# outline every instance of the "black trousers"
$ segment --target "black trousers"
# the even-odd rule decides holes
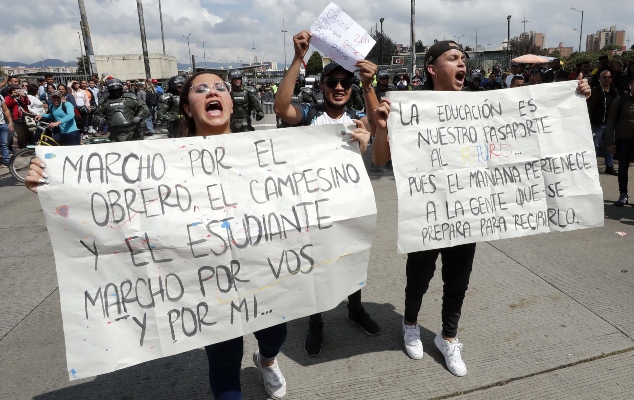
[[[618,160],[619,165],[618,172],[618,176],[619,190],[621,194],[628,194],[628,173],[630,161],[634,160],[632,156],[634,152],[634,140],[618,140],[616,149]]]
[[[475,243],[439,249],[409,253],[406,266],[407,285],[405,291],[405,321],[410,322],[416,322],[421,306],[423,296],[427,291],[436,268],[436,261],[440,253],[442,260],[443,296],[442,311],[442,326],[445,337],[451,338],[456,337],[463,302],[469,282],[476,247]]]
[[[362,308],[361,299],[361,290],[358,291],[348,296],[348,300],[349,302],[348,307],[349,311],[354,312],[359,310]],[[309,316],[309,322],[315,322],[319,323],[323,321],[320,313]]]

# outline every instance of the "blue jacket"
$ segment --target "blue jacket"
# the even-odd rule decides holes
[[[62,134],[70,133],[78,130],[77,125],[76,127],[74,116],[75,118],[74,107],[68,102],[64,103],[60,104],[60,107],[53,106],[48,110],[53,112],[52,113],[44,114],[43,113],[42,118],[53,119],[57,122],[58,121],[62,123],[59,126]],[[65,111],[61,108],[65,106]]]

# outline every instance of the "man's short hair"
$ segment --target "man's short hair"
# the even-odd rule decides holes
[[[514,82],[521,80],[524,81],[524,77],[521,75],[516,75],[512,78],[511,82],[511,86]]]
[[[562,70],[558,71],[557,72],[555,75],[555,79],[560,80],[567,80],[568,78],[568,73]]]
[[[45,73],[44,76],[45,79],[51,77],[49,78],[53,78],[55,76],[51,73]]]

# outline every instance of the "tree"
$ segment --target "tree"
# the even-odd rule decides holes
[[[368,55],[367,59],[374,61],[379,65],[391,64],[393,55],[397,55],[397,48],[395,43],[390,37],[383,33],[382,35],[380,31],[372,34],[372,38],[377,42]]]
[[[551,52],[550,52],[549,56],[552,57],[560,59],[562,58],[561,54],[559,50],[555,50]]]
[[[5,75],[5,73],[3,69],[2,70],[3,65],[0,64],[0,77],[6,76]]]
[[[585,52],[573,52],[569,58],[565,60],[564,67],[563,69],[567,72],[571,73],[575,68],[577,64],[585,62],[589,62],[593,70],[597,65],[597,58],[596,54]]]
[[[473,51],[473,48],[467,45],[464,49],[464,51]]]
[[[615,44],[606,44],[601,50],[601,52],[606,52],[610,51],[619,50],[621,49],[621,47]]]
[[[424,46],[422,41],[421,40],[417,40],[415,44],[415,52],[418,53],[422,53],[426,51],[426,46]]]
[[[525,36],[523,35],[518,38],[511,39],[510,44],[509,43],[511,54],[519,56],[527,54],[542,55],[547,55],[547,50],[541,48],[535,44],[528,35]]]
[[[317,51],[314,51],[310,57],[307,63],[305,68],[307,76],[312,75],[317,75],[321,73],[323,69],[323,66],[321,54]]]
[[[80,75],[86,75],[90,74],[90,60],[88,56],[84,56],[83,59],[80,57],[77,58],[77,74]]]

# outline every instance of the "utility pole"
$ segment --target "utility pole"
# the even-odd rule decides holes
[[[163,24],[162,13],[161,0],[158,0],[159,8],[160,23],[161,27],[162,44],[163,50],[163,54],[166,55],[165,45],[164,34]]]
[[[189,58],[190,62],[190,68],[193,70],[190,72],[194,73],[192,61],[191,52],[189,42],[189,38],[191,35],[191,33],[187,34],[189,35],[181,35],[187,39],[188,49]]]
[[[511,15],[508,15],[507,18],[507,36],[507,68],[510,68],[511,63],[510,54],[510,25]]]
[[[581,52],[582,31],[583,27],[583,20],[584,12],[583,10],[579,10],[573,7],[570,8],[570,9],[581,13],[581,23],[580,30],[579,45],[578,52]]]
[[[411,53],[412,71],[411,69],[412,76],[411,74],[412,78],[415,74],[416,64],[415,39],[415,28],[414,30],[415,22],[415,0],[411,0]]]
[[[528,20],[526,20],[525,13],[525,9],[524,11],[524,20],[520,22],[523,23],[524,26],[523,31],[525,36],[526,32],[526,26],[525,26],[527,22],[531,22]]]
[[[256,48],[255,47],[254,40],[253,43],[252,49],[254,53],[254,64],[258,63],[257,62],[257,60],[255,52]]]
[[[84,0],[78,0],[78,2],[80,13],[80,17],[81,21],[80,25],[84,39],[84,42],[86,50],[86,54],[90,60],[90,69],[91,73],[98,73],[94,59],[94,49],[92,43],[84,2]]]
[[[81,59],[82,62],[81,62],[84,78],[86,74],[86,69],[85,60],[82,48],[82,43],[81,36],[80,32],[77,32],[78,34],[79,43]]]
[[[209,42],[211,40],[206,41],[197,41],[195,42],[202,43],[203,47],[203,51],[204,67],[206,71],[207,69],[206,60],[205,43]]]
[[[140,28],[140,33],[141,37],[143,54],[145,68],[146,80],[151,78],[149,57],[147,47],[144,20],[142,4],[142,0],[137,0],[137,6]]]
[[[384,41],[383,26],[384,18],[380,18],[381,30],[381,60],[380,64],[383,64],[384,52]]]
[[[288,30],[285,29],[285,22],[283,18],[283,29],[280,31],[283,33],[283,37],[284,43],[283,42],[284,48],[285,66],[285,70],[287,67],[287,62],[286,47],[286,43],[285,36],[287,32],[288,34]]]

